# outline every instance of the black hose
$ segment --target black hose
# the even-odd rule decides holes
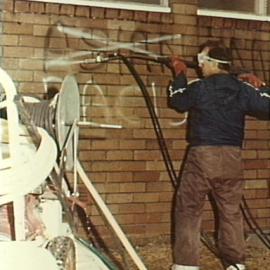
[[[174,187],[178,186],[177,185],[177,175],[176,173],[172,162],[168,150],[159,121],[157,116],[155,112],[153,104],[146,88],[141,78],[134,67],[131,63],[127,58],[128,57],[121,56],[120,57],[123,62],[127,67],[133,76],[141,90],[144,97],[154,128],[157,137],[161,152],[165,162],[165,165],[167,169],[169,176]]]
[[[242,201],[243,205],[240,206],[241,210],[246,221],[250,228],[257,236],[268,249],[270,249],[270,240],[260,227],[252,215],[250,209],[247,204],[245,197],[243,195]]]

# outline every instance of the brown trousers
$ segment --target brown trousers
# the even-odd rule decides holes
[[[189,148],[188,155],[184,167],[180,184],[176,194],[174,214],[175,222],[175,241],[173,251],[174,259],[174,263],[180,265],[195,266],[199,266],[200,229],[201,225],[202,213],[206,195],[211,192],[217,206],[219,222],[218,235],[218,245],[221,257],[229,264],[243,263],[244,259],[244,249],[245,244],[242,217],[240,210],[240,205],[243,192],[242,167],[241,160],[241,151],[239,147],[229,146],[198,146]]]

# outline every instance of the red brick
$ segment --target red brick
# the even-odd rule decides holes
[[[270,170],[268,169],[261,169],[257,170],[257,177],[260,178],[269,179],[270,177]]]
[[[257,133],[257,138],[260,139],[269,139],[270,135],[270,131],[268,130],[258,130]]]
[[[176,14],[189,14],[196,15],[197,13],[197,9],[199,8],[195,5],[183,4],[174,3],[173,6],[173,12]]]
[[[110,8],[112,9],[106,9],[105,12],[105,18],[108,19],[118,19],[119,15],[119,9],[114,9]]]
[[[270,31],[270,27],[269,23],[265,22],[262,22],[261,29],[263,31],[269,32]]]
[[[193,25],[197,25],[197,17],[193,16],[181,15],[175,15],[174,20],[175,23],[178,24]]]
[[[106,173],[102,172],[100,172],[96,173],[91,171],[91,172],[89,176],[89,177],[91,180],[92,181],[95,183],[102,183],[106,182]],[[87,170],[87,169],[84,165],[84,169]]]
[[[257,209],[257,213],[256,217],[261,218],[263,217],[264,219],[264,217],[267,218],[269,217],[269,208],[265,208],[267,209]]]
[[[162,13],[161,16],[161,22],[167,24],[172,24],[173,22],[173,18],[175,18],[171,15],[173,14],[166,13]]]
[[[75,8],[75,6],[73,5],[62,4],[61,6],[60,4],[60,10],[59,14],[61,15],[74,16]]]
[[[119,148],[122,149],[144,149],[146,145],[146,144],[145,140],[122,140],[121,142],[120,140],[120,144]]]
[[[115,217],[118,222],[124,225],[127,224],[134,224],[134,215],[116,215]]]
[[[30,35],[34,34],[33,33],[33,26],[32,24],[18,23],[5,23],[3,26],[3,33],[10,34]]]
[[[208,27],[210,27],[212,23],[212,21],[211,17],[204,16],[200,16],[199,18],[198,16],[198,20],[199,26]]]
[[[267,168],[268,166],[268,161],[266,160],[245,160],[244,163],[244,168],[247,169],[260,169]]]
[[[260,150],[269,149],[268,141],[263,140],[259,141],[261,140],[248,140],[244,142],[245,149],[255,149]]]
[[[104,85],[108,84],[109,85],[114,84],[116,85],[120,83],[120,78],[117,76],[110,74],[97,74],[93,76],[94,81],[98,84],[106,84]]]
[[[48,33],[49,28],[47,27],[49,26],[41,25],[34,25],[33,28],[33,35],[36,36],[41,36],[45,37]]]
[[[19,93],[24,94],[31,94],[36,97],[39,98],[43,98],[44,96],[44,91],[45,93],[44,86],[39,82],[40,83],[34,82],[21,82],[19,85],[19,87],[17,89]]]
[[[212,28],[222,29],[224,24],[224,20],[223,18],[213,17],[212,20]]]
[[[40,47],[42,48],[44,47],[44,43],[45,39],[42,37],[36,37],[23,35],[19,37],[19,45],[23,47],[32,47],[32,46],[34,43],[36,47]]]
[[[106,152],[104,151],[80,151],[79,154],[79,159],[84,161],[99,160],[106,160]]]
[[[33,55],[33,48],[23,47],[5,47],[3,53],[4,57],[11,57],[18,58],[23,57],[23,58],[27,56],[30,57]]]
[[[148,171],[150,170],[143,172],[134,172],[134,182],[150,182],[159,180],[160,173],[155,171]]]
[[[145,204],[143,203],[132,203],[130,204],[123,204],[119,205],[119,213],[130,213],[128,214],[135,213],[144,213],[145,211]]]
[[[187,142],[184,140],[177,140],[173,142],[173,149],[186,149],[187,147]]]
[[[237,22],[233,19],[230,19],[226,18],[228,19],[223,19],[223,27],[226,28],[230,28],[230,29],[235,27],[235,22]]]
[[[105,13],[105,9],[104,8],[100,8],[92,7],[91,10],[91,17],[95,19],[104,19],[105,15],[104,17]]]
[[[163,193],[164,192],[168,192],[166,191],[172,192],[174,189],[171,184],[172,183],[166,182],[168,183],[164,182],[166,183],[162,182],[159,182],[156,178],[154,182],[151,182],[147,183],[147,186],[146,191],[149,192],[154,192],[159,191]]]
[[[164,161],[163,160],[161,161],[146,161],[146,166],[147,170],[160,171],[164,171],[166,168]]]
[[[120,192],[124,192],[137,193],[144,192],[146,191],[145,187],[145,183],[125,183],[125,184],[120,186]]]
[[[242,153],[242,158],[245,159],[256,159],[257,157],[257,151],[255,150],[243,150]]]
[[[133,202],[139,203],[140,201],[140,203],[144,202],[147,203],[151,203],[158,202],[159,200],[159,193],[151,193],[147,192],[149,193],[135,193],[133,196]],[[147,211],[148,213],[148,210]]]
[[[147,129],[142,130],[134,130],[133,134],[134,138],[145,138],[143,139],[150,138],[155,138],[155,133],[153,129]]]
[[[108,151],[106,154],[106,159],[109,160],[133,160],[133,152],[131,151],[119,151],[113,150],[115,151]]]
[[[173,196],[172,192],[162,192],[161,194],[160,192],[160,197],[159,201],[162,202],[172,202],[173,198]]]
[[[15,1],[15,12],[28,12],[30,9],[30,2],[28,1]]]
[[[133,20],[134,16],[134,11],[121,9],[119,12],[119,16],[118,19],[123,20]]]
[[[136,150],[134,153],[134,160],[162,160],[161,152],[158,150],[153,151],[145,150],[146,151],[142,150],[143,151]]]
[[[106,131],[101,129],[93,129],[81,128],[80,131],[80,139],[90,139],[94,140],[95,139],[99,139],[104,142],[104,141],[106,138]],[[83,114],[80,116],[85,116],[85,114]],[[95,124],[99,124],[98,121],[97,123],[93,123]],[[87,117],[87,113],[86,111],[86,115]],[[91,122],[93,122],[92,120]],[[87,119],[86,120],[87,122]]]
[[[107,129],[106,134],[108,138],[113,139],[117,139],[122,140],[120,139],[127,140],[134,137],[133,136],[133,134],[132,129],[127,129],[123,128],[121,129]],[[126,107],[125,109],[121,109],[121,113],[123,112],[125,113],[126,111],[125,112]],[[129,114],[124,114],[126,115],[124,116],[129,116]],[[114,121],[115,120],[112,120],[112,125]],[[119,105],[118,105],[119,107],[121,106]],[[130,113],[129,110],[128,112]],[[120,143],[121,145],[121,140]]]
[[[45,7],[46,13],[51,14],[57,14],[58,16],[60,9],[60,4],[46,3]]]
[[[19,69],[19,60],[14,58],[4,58],[1,62],[2,69],[3,68],[7,70],[14,69]]]
[[[38,13],[40,14],[45,12],[45,3],[39,2],[31,2],[30,9],[30,11],[34,13]]]
[[[160,23],[161,21],[161,13],[154,12],[150,12],[149,14],[148,12],[148,20],[146,20],[150,23]]]
[[[142,11],[138,11],[134,12],[134,20],[136,21],[147,22],[147,14],[149,13]]]
[[[15,5],[14,1],[3,1],[4,4],[3,9],[4,10],[9,12],[13,12],[15,7]]]
[[[248,21],[244,20],[237,20],[236,23],[236,27],[239,29],[244,29],[244,30],[248,28]]]
[[[116,203],[118,204],[132,202],[133,200],[133,194],[108,194],[106,197],[106,202],[109,203]]]
[[[1,39],[0,40],[0,44],[3,46],[14,46],[18,45],[18,36],[12,35],[2,35]]]
[[[265,189],[263,190],[255,190],[256,198],[269,198],[269,191]]]
[[[266,180],[249,180],[245,182],[245,188],[248,189],[263,189],[267,188],[268,184]]]
[[[244,172],[244,179],[252,179],[256,178],[256,174],[257,176],[256,171],[257,170],[249,170],[245,169]]]
[[[266,149],[266,150],[257,151],[258,153],[258,158],[261,159],[270,159],[270,151]]]
[[[90,8],[89,8],[85,6],[76,6],[75,9],[75,16],[80,17],[89,17],[90,15]]]
[[[146,211],[147,213],[160,212],[160,213],[167,212],[171,210],[171,203],[167,203],[161,202],[163,203],[148,203],[146,207]]]
[[[115,140],[103,140],[99,141],[94,141],[93,144],[93,148],[98,149],[102,149],[106,150],[111,149],[117,149],[119,145],[119,141]]]
[[[250,201],[250,203],[248,203],[250,209],[261,208],[265,208],[270,206],[270,199],[268,198],[267,200],[261,199],[255,199]]]
[[[254,30],[256,31],[260,29],[261,29],[262,22],[261,21],[257,21],[251,20],[252,21],[248,21],[248,26],[250,30]]]
[[[109,172],[106,174],[106,178],[108,183],[112,182],[123,183],[131,182],[133,179],[133,173],[131,172]]]
[[[108,162],[93,162],[92,167],[93,170],[96,171],[137,171],[141,171],[145,170],[146,167],[145,162],[139,161],[110,161]]]

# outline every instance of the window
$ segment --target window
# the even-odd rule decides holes
[[[254,0],[239,0],[235,1],[227,0],[217,0],[213,1],[209,0],[201,0],[199,4],[200,8],[204,8],[217,10],[221,10],[245,12],[253,12],[254,8]]]
[[[169,0],[30,0],[32,1],[41,2],[54,3],[67,4],[78,5],[91,6],[109,8],[127,9],[132,10],[148,11],[153,12],[170,12],[169,4]]]
[[[270,21],[270,0],[239,0],[235,1],[231,0],[199,0],[199,6],[198,15],[216,16],[221,17],[226,17],[242,19],[255,20],[263,20]]]

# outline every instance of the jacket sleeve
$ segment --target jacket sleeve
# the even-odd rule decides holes
[[[248,85],[244,86],[247,88],[248,93],[247,114],[248,114],[255,117],[259,119],[266,120],[270,119],[270,88],[266,87],[262,88],[259,90],[257,90],[252,87]]]
[[[169,88],[168,95],[168,102],[169,106],[177,111],[181,112],[185,112],[187,111],[193,106],[195,102],[194,88],[194,83],[190,84],[187,83],[187,79],[185,75],[182,73],[181,74],[177,76],[170,86]]]

